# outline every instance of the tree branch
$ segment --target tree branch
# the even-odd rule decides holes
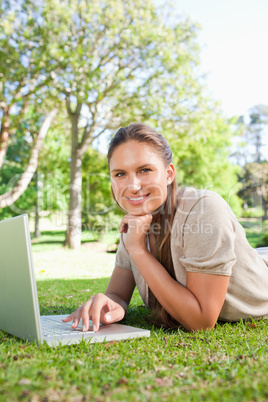
[[[48,113],[41,127],[35,144],[32,151],[28,166],[17,183],[13,188],[13,189],[0,196],[0,208],[4,208],[13,204],[23,193],[27,188],[36,170],[38,163],[38,157],[43,145],[44,140],[46,136],[48,130],[50,126],[58,111],[57,109],[54,109]]]

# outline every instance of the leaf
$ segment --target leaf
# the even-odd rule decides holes
[[[128,384],[128,380],[124,377],[122,377],[122,378],[118,380],[116,384],[118,385],[125,384],[127,385]]]
[[[253,323],[249,323],[248,321],[247,326],[253,328],[257,328],[259,327],[255,324]]]
[[[162,378],[160,377],[156,377],[154,380],[157,385],[160,386],[172,386],[173,384],[173,380],[170,378],[166,377]]]
[[[113,341],[105,344],[105,348],[108,348],[114,344],[118,343],[118,341]]]
[[[30,379],[24,378],[20,380],[19,383],[20,386],[25,385],[31,385],[32,383],[32,381]]]

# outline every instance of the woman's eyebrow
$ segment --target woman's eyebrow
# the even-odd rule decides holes
[[[142,169],[146,167],[153,166],[152,164],[147,164],[149,163],[142,165],[137,167],[136,169],[138,170]],[[113,172],[125,172],[125,170],[123,169],[114,169],[110,172],[112,173]]]
[[[111,172],[111,173],[116,172],[124,172],[124,169],[113,169]]]
[[[146,167],[153,166],[155,165],[151,164],[147,163],[148,164],[145,164],[141,166],[138,167],[138,169],[142,169]]]

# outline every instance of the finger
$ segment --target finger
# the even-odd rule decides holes
[[[125,310],[120,306],[118,306],[118,307],[110,311],[104,315],[103,320],[104,318],[104,323],[109,324],[116,322],[117,322],[123,319],[125,314]]]
[[[69,322],[73,320],[74,316],[74,311],[73,313],[66,317],[61,320],[64,322]]]
[[[153,217],[153,215],[152,214],[148,214],[146,215],[147,219],[147,221],[150,225],[151,224]]]
[[[72,327],[74,329],[76,329],[79,323],[80,319],[80,314],[78,313],[79,314],[75,314],[74,317]]]
[[[147,214],[145,217],[145,221],[144,226],[145,230],[147,230],[148,231],[150,227],[152,221],[152,217],[153,218],[151,214]]]
[[[108,298],[104,295],[102,294],[100,294],[96,296],[92,305],[91,313],[93,324],[93,331],[96,332],[99,330],[100,320],[101,310],[106,306],[108,302]]]
[[[82,330],[84,331],[88,331],[89,329],[89,317],[91,308],[94,298],[95,297],[91,297],[85,304],[82,309],[81,313],[82,323]]]

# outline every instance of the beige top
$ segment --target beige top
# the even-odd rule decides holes
[[[228,204],[217,194],[208,190],[196,190],[192,188],[185,188],[173,221],[171,236],[171,250],[176,278],[179,283],[186,287],[186,272],[200,272],[212,274],[225,275],[230,277],[226,298],[219,316],[219,320],[230,321],[236,321],[248,318],[268,318],[268,261],[265,256],[261,256],[249,244],[246,238],[244,230],[237,220]],[[139,271],[124,246],[124,235],[123,233],[117,252],[115,266],[132,270],[136,284],[144,303],[148,307],[148,287]]]

